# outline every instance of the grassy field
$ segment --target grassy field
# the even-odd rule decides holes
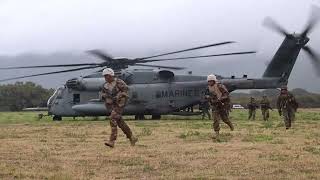
[[[103,141],[108,138],[110,133],[109,122],[104,120],[94,120],[89,118],[76,120],[68,119],[61,122],[53,122],[50,117],[38,121],[36,113],[29,112],[7,113],[0,113],[0,179],[320,179],[320,110],[302,110],[298,113],[293,129],[286,131],[282,121],[275,111],[271,113],[271,121],[264,123],[261,119],[260,111],[257,112],[257,119],[253,121],[247,121],[247,111],[238,110],[231,113],[231,118],[235,126],[235,131],[230,132],[226,125],[222,125],[220,142],[211,139],[212,132],[211,128],[212,122],[208,120],[203,121],[198,117],[183,117],[167,116],[159,121],[148,120],[144,121],[134,121],[127,117],[127,122],[139,138],[138,144],[133,148],[120,130],[115,149],[110,149],[104,146]]]

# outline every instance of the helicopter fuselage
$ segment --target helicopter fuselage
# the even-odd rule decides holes
[[[191,106],[196,105],[203,99],[207,84],[206,76],[196,76],[191,74],[181,75],[176,75],[171,71],[165,70],[159,71],[145,70],[127,70],[120,73],[118,77],[126,81],[129,87],[129,100],[124,110],[124,115],[154,115],[169,114],[173,112],[177,112]],[[105,108],[104,104],[99,97],[99,93],[105,81],[103,77],[99,74],[93,74],[88,76],[77,79],[72,79],[68,81],[64,87],[58,88],[48,102],[49,112],[50,115],[69,117],[82,116],[102,116],[110,114],[110,110]],[[279,86],[279,78],[250,79],[246,78],[224,78],[218,75],[218,79],[231,91],[238,89],[260,89],[275,88]]]

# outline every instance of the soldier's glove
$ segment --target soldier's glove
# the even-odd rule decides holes
[[[102,92],[99,92],[99,100],[101,101],[105,101],[106,97],[106,94]]]
[[[122,108],[126,105],[127,99],[124,97],[120,98],[119,98],[117,102],[118,106]]]

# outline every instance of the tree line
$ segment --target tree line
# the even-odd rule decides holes
[[[38,85],[32,82],[17,82],[13,84],[0,85],[0,111],[20,111],[24,108],[35,107],[46,107],[47,101],[54,91],[54,89],[48,89],[44,88],[40,85]]]

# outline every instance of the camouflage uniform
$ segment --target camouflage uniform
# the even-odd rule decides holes
[[[247,107],[249,111],[247,112],[249,113],[248,120],[253,119],[251,120],[255,120],[256,110],[259,106],[256,104],[258,103],[256,103],[254,98],[251,98],[250,102],[247,104]]]
[[[234,128],[232,122],[229,120],[228,113],[230,106],[230,102],[229,93],[225,86],[222,84],[217,83],[212,86],[209,85],[207,89],[205,94],[205,98],[210,102],[212,110],[213,121],[213,128],[217,135],[219,135],[220,127],[220,122],[221,120],[229,126],[232,131]]]
[[[295,99],[293,95],[287,91],[285,92],[281,92],[278,98],[277,102],[277,106],[279,113],[280,117],[281,115],[283,116],[286,128],[287,129],[289,129],[291,127],[291,123],[293,122],[295,117],[295,113],[298,107],[298,104]]]
[[[132,134],[132,131],[122,118],[122,114],[128,98],[128,87],[125,82],[120,79],[115,78],[113,82],[109,83],[105,83],[102,90],[101,95],[105,103],[106,108],[111,110],[111,114],[110,116],[111,118],[110,123],[111,129],[111,133],[109,141],[109,144],[105,144],[109,146],[110,142],[113,148],[114,143],[117,138],[117,125],[123,131],[126,136],[130,141],[135,140]]]
[[[264,122],[265,120],[266,122],[269,118],[269,109],[273,110],[272,109],[270,105],[270,103],[267,97],[265,96],[264,96],[260,103],[261,110]]]
[[[202,121],[204,119],[207,114],[209,120],[210,118],[211,120],[211,115],[209,111],[210,107],[209,102],[208,101],[204,101],[200,104],[200,108],[202,112]]]

